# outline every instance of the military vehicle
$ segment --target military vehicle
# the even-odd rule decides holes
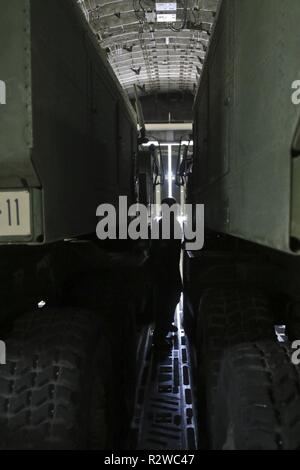
[[[6,85],[6,105],[0,109],[0,159],[1,325],[1,338],[6,339],[7,365],[1,367],[0,448],[114,448],[126,436],[135,396],[136,339],[135,332],[135,309],[141,314],[147,285],[143,253],[125,241],[109,249],[102,249],[95,236],[97,206],[103,203],[117,203],[119,195],[127,196],[130,204],[136,201],[136,166],[138,147],[137,117],[129,101],[125,96],[79,7],[73,1],[3,0],[1,4],[0,28],[2,37],[0,48],[1,78]]]
[[[300,109],[298,99],[300,37],[298,31],[300,8],[299,0],[179,0],[175,2],[138,1],[0,0],[0,344],[0,449],[203,450],[283,450],[300,448],[300,286],[299,135]],[[156,301],[155,282],[149,268],[149,243],[144,240],[100,240],[96,237],[97,209],[100,204],[118,205],[119,196],[127,196],[128,205],[138,203],[148,206],[174,193],[180,203],[205,204],[205,247],[199,251],[183,250],[184,297],[176,312],[172,349],[163,356],[151,348]],[[191,111],[192,91],[196,95]],[[193,136],[188,133],[193,120]]]
[[[206,245],[202,253],[185,253],[186,305],[186,325],[198,325],[194,340],[198,361],[198,388],[200,421],[209,446],[216,449],[299,449],[299,368],[293,364],[293,349],[289,349],[294,340],[299,340],[299,152],[298,143],[300,108],[294,104],[292,98],[294,81],[299,77],[299,67],[296,59],[300,46],[300,39],[296,32],[297,22],[300,16],[300,4],[295,1],[272,1],[224,0],[220,7],[194,104],[194,149],[193,170],[188,182],[188,202],[205,204]],[[288,337],[288,342],[278,343],[274,330],[280,331]]]

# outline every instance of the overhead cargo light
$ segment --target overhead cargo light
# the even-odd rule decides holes
[[[165,13],[161,14],[157,14],[157,22],[160,23],[166,22],[167,23],[172,23],[176,22],[177,18],[177,16],[176,14],[172,14]]]
[[[176,11],[177,9],[177,2],[156,2],[156,9],[157,13],[159,11],[167,12],[165,11]]]
[[[156,18],[156,14],[153,10],[153,12],[146,12],[145,15],[148,23],[154,23]]]

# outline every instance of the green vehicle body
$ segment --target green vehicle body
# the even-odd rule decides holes
[[[138,134],[136,114],[121,88],[79,7],[73,0],[2,0],[0,20],[0,104],[0,256],[1,260],[0,279],[1,308],[0,319],[2,325],[8,318],[12,319],[36,307],[38,301],[42,299],[49,305],[59,305],[63,303],[65,287],[92,273],[100,279],[109,277],[107,273],[113,271],[115,280],[126,263],[122,258],[119,266],[112,265],[109,254],[110,246],[102,245],[96,237],[97,207],[103,203],[117,204],[119,196],[128,196],[128,205],[136,202],[135,183],[137,167]],[[2,209],[12,194],[13,199],[9,202],[13,211],[17,194],[25,194],[30,203],[30,229],[25,235],[4,234]],[[128,267],[127,281],[130,277]],[[100,280],[98,290],[102,288]]]
[[[0,106],[0,191],[26,191],[30,193],[31,231],[25,236],[0,236],[0,243],[47,243],[94,233],[96,225],[96,209],[100,203],[115,203],[120,195],[128,195],[130,202],[133,197],[133,177],[134,161],[137,149],[137,135],[136,116],[90,30],[78,6],[70,0],[63,1],[53,0],[2,0],[1,5],[2,13],[0,19],[0,55],[1,59],[0,79],[6,86],[6,104]]]
[[[212,40],[194,106],[194,116],[195,152],[193,178],[189,190],[191,201],[206,204],[206,224],[209,229],[288,253],[298,251],[300,234],[300,167],[298,155],[294,148],[295,136],[300,117],[300,106],[292,103],[293,83],[300,78],[300,66],[297,60],[300,50],[300,37],[298,33],[300,14],[300,3],[296,0],[222,0]]]

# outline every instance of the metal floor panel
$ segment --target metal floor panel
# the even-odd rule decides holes
[[[178,328],[178,333],[173,335],[173,348],[164,356],[155,354],[152,347],[152,329],[149,328],[144,354],[144,359],[140,377],[134,422],[137,438],[137,449],[142,450],[195,450],[197,446],[196,415],[194,407],[191,366],[188,342],[181,325],[182,309],[178,306],[175,317],[175,323]]]

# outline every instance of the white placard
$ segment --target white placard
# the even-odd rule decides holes
[[[30,196],[29,191],[0,191],[0,237],[31,236],[31,219]]]
[[[176,22],[177,16],[176,14],[157,14],[157,22],[161,22],[172,23]]]
[[[176,11],[177,9],[177,3],[175,2],[156,2],[156,11]]]

